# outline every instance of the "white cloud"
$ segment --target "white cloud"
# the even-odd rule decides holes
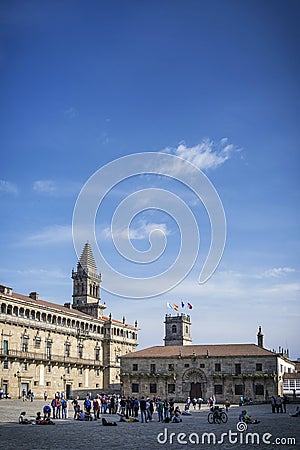
[[[78,183],[67,181],[62,182],[53,180],[38,180],[33,183],[33,189],[36,193],[44,195],[52,196],[57,197],[67,196],[77,194],[82,186]]]
[[[148,223],[144,220],[141,220],[136,228],[132,227],[128,228],[121,228],[113,231],[113,238],[119,238],[137,240],[148,239],[150,234],[151,233],[157,231],[162,232],[166,236],[171,234],[170,230],[168,230],[167,225],[163,223]],[[112,238],[112,232],[110,227],[105,227],[101,235],[105,238]]]
[[[64,111],[64,114],[67,118],[72,119],[73,119],[79,115],[79,111],[74,107],[72,106],[68,108]]]
[[[258,276],[258,278],[278,278],[283,276],[287,274],[294,273],[295,271],[295,269],[288,267],[279,267],[277,268],[273,268],[266,270],[263,274]]]
[[[196,166],[200,169],[214,169],[222,165],[230,158],[232,153],[237,150],[233,145],[228,142],[228,138],[222,138],[219,142],[215,142],[211,140],[207,139],[203,140],[202,142],[191,147],[187,147],[184,142],[179,144],[176,148],[167,148],[162,151],[182,158],[188,161]]]
[[[16,195],[18,193],[18,189],[16,184],[10,182],[5,180],[0,180],[0,192],[10,194]]]
[[[45,228],[39,232],[28,236],[19,244],[24,246],[39,245],[60,244],[66,242],[72,242],[72,231],[71,226],[67,225],[54,225]]]
[[[52,194],[57,192],[57,187],[56,183],[52,180],[38,180],[34,182],[33,186],[33,190],[39,193],[41,193]]]

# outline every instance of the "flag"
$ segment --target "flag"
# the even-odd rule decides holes
[[[178,305],[174,304],[174,306],[173,307],[175,311],[178,311]]]
[[[167,303],[167,307],[171,309],[173,309],[172,305],[168,302]]]
[[[185,305],[183,301],[181,303],[182,307],[183,309]]]
[[[194,307],[189,303],[187,303],[188,309],[192,309]]]

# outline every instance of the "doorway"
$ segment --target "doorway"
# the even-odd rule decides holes
[[[190,388],[190,397],[191,399],[196,398],[196,399],[200,397],[201,399],[202,397],[202,390],[201,383],[199,382],[192,382]]]
[[[69,399],[70,398],[71,390],[71,386],[70,384],[66,384],[66,399]]]

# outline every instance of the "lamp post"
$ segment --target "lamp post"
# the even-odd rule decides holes
[[[21,397],[21,375],[19,369],[14,376],[17,377],[18,391],[18,399],[22,398]]]

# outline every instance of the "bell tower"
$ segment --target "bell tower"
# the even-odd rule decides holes
[[[176,316],[166,315],[165,320],[165,336],[164,340],[165,342],[165,346],[181,346],[193,343],[190,333],[191,325],[190,316],[182,313]]]
[[[90,244],[87,242],[84,247],[80,258],[77,265],[77,271],[72,270],[73,288],[73,308],[101,319],[104,310],[106,306],[100,302],[100,293],[101,273],[97,274],[97,268]]]

